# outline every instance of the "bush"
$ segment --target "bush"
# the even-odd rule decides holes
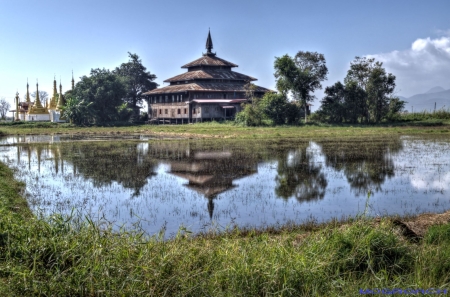
[[[235,119],[235,123],[246,126],[258,126],[262,125],[263,121],[263,114],[257,104],[253,105],[249,104],[246,104],[241,112],[237,113]]]

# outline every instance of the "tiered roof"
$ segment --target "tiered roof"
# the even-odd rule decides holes
[[[258,79],[237,72],[212,69],[206,69],[203,70],[190,71],[165,80],[164,82],[172,82],[192,80],[218,79],[248,81],[254,81]]]
[[[198,66],[214,66],[237,67],[239,66],[235,64],[215,56],[215,54],[208,54],[208,53],[203,56],[189,63],[182,66],[181,68],[190,68]]]
[[[197,91],[220,92],[226,91],[233,92],[245,92],[244,84],[240,83],[211,83],[194,82],[186,84],[172,85],[160,88],[144,93],[144,95],[149,95],[164,94],[181,92],[188,91]],[[255,92],[268,92],[271,90],[258,86],[256,86]]]
[[[224,91],[233,92],[245,92],[244,85],[251,81],[256,81],[256,78],[232,71],[231,68],[239,66],[216,56],[216,54],[211,51],[213,47],[211,36],[209,31],[206,46],[207,52],[203,56],[189,63],[182,66],[181,68],[188,68],[188,72],[175,76],[164,81],[171,85],[149,91],[143,95],[150,95],[174,93],[189,91],[197,91],[220,92]],[[257,86],[255,92],[268,92],[271,90]]]

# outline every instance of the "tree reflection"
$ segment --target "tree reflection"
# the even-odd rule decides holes
[[[157,164],[146,152],[145,143],[114,142],[97,143],[93,145],[87,142],[85,143],[61,143],[61,157],[66,160],[72,163],[76,172],[92,180],[94,186],[99,187],[110,185],[114,182],[120,184],[125,188],[134,189],[133,196],[139,196],[141,190],[147,183],[149,178],[154,175]]]
[[[321,142],[322,151],[325,156],[325,161],[326,165],[344,173],[351,188],[358,195],[366,195],[369,190],[376,191],[381,190],[381,186],[387,178],[391,178],[395,175],[394,170],[394,163],[390,154],[400,151],[402,148],[402,144],[399,138],[391,138],[393,139],[371,140],[357,140],[325,142]]]
[[[307,151],[307,147],[306,145],[296,150],[292,150],[281,154],[278,158],[278,175],[276,178],[276,184],[275,192],[277,196],[287,199],[293,196],[300,202],[322,199],[324,196],[327,185],[327,181],[320,165],[314,162],[314,157],[312,153]]]

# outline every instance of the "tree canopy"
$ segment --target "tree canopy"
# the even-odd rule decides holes
[[[6,100],[5,98],[1,98],[0,101],[0,119],[5,119],[6,117],[7,112],[9,111],[10,105]]]
[[[336,83],[332,86],[326,88],[325,92],[326,96],[321,101],[322,105],[318,112],[319,116],[330,122],[348,122],[352,123],[361,122],[368,122],[378,123],[384,119],[392,119],[403,107],[405,102],[393,96],[395,88],[395,76],[386,72],[381,63],[372,58],[360,57],[356,57],[351,64],[344,81],[345,85],[339,82]]]
[[[125,84],[126,93],[124,97],[124,101],[128,103],[131,108],[135,109],[137,108],[137,104],[141,104],[144,98],[143,93],[154,89],[159,86],[154,81],[157,77],[149,72],[146,67],[142,65],[142,62],[138,55],[128,52],[129,57],[129,61],[122,64],[114,70],[114,73],[122,77]]]
[[[287,54],[281,57],[276,57],[274,64],[277,90],[286,95],[290,92],[292,93],[294,99],[300,102],[304,109],[305,113],[305,119],[306,121],[307,109],[307,103],[314,100],[315,96],[313,94],[314,91],[322,88],[321,82],[327,78],[328,71],[324,55],[316,52],[300,51],[293,58],[288,55]]]
[[[92,69],[90,75],[81,77],[81,79],[76,85],[71,95],[79,102],[91,103],[92,113],[92,122],[97,123],[102,123],[117,120],[119,119],[119,108],[123,103],[123,99],[126,94],[126,84],[123,78],[106,69]]]

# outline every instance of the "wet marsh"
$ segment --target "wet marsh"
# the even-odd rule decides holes
[[[263,141],[164,140],[152,139],[147,136],[119,137],[32,136],[9,136],[0,139],[0,160],[16,171],[16,178],[25,183],[28,203],[34,213],[40,215],[77,213],[111,225],[117,230],[121,228],[142,231],[150,236],[164,229],[166,238],[174,236],[181,226],[195,233],[213,230],[222,231],[235,226],[253,228],[278,227],[292,223],[297,224],[307,221],[327,222],[334,218],[352,217],[365,211],[372,216],[416,214],[426,212],[441,212],[450,209],[450,137],[443,135],[422,136],[356,137],[352,138],[285,141],[281,140]]]

